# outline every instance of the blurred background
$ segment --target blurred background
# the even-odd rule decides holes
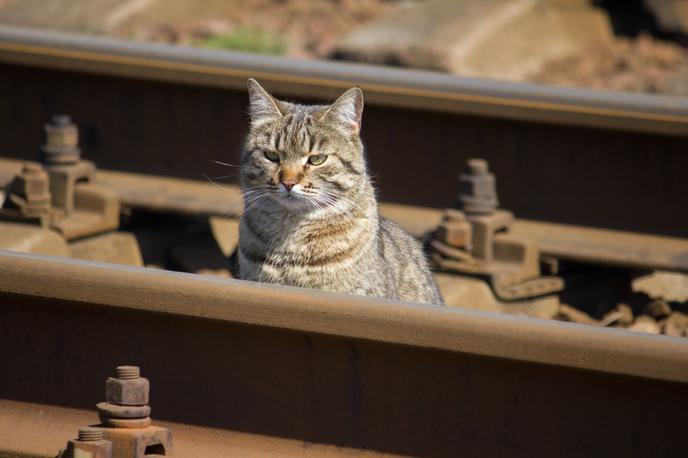
[[[435,70],[460,75],[620,91],[688,95],[688,0],[253,0],[0,0],[0,23],[198,47],[247,51],[306,59],[338,59]]]

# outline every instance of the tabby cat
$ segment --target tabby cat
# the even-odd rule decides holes
[[[241,157],[241,183],[245,208],[241,219],[238,264],[240,278],[244,279],[424,303],[443,304],[439,290],[430,272],[419,243],[395,224],[379,216],[374,190],[367,171],[360,133],[364,96],[359,88],[351,88],[330,106],[302,105],[280,101],[272,97],[254,79],[248,79],[250,128]]]

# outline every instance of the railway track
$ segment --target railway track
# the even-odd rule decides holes
[[[676,415],[688,393],[688,340],[605,328],[336,294],[153,269],[0,251],[0,366],[12,374],[0,379],[0,456],[53,456],[82,425],[96,423],[94,404],[102,399],[102,382],[118,364],[138,364],[152,383],[153,417],[175,433],[175,456],[269,456],[278,453],[307,456],[683,456],[683,427]],[[307,100],[328,98],[356,83],[367,92],[366,143],[385,201],[380,210],[419,237],[437,226],[442,212],[398,203],[443,207],[454,206],[457,175],[467,157],[486,156],[499,177],[500,201],[520,217],[511,226],[512,234],[537,241],[544,256],[587,265],[620,266],[629,271],[660,269],[688,272],[686,224],[682,171],[687,169],[688,103],[684,100],[537,87],[457,78],[438,74],[337,63],[302,62],[236,53],[221,53],[0,27],[0,89],[8,102],[0,106],[0,155],[15,159],[0,159],[0,184],[20,171],[23,160],[38,158],[39,126],[54,112],[70,112],[80,124],[84,156],[97,161],[99,168],[89,184],[113,192],[127,213],[176,214],[192,220],[227,214],[227,202],[240,194],[230,182],[224,190],[194,180],[209,172],[210,159],[233,162],[244,129],[245,77],[254,76],[282,96]],[[420,156],[427,167],[407,167]]]
[[[313,101],[331,100],[346,87],[360,85],[367,99],[363,136],[383,200],[440,209],[454,204],[454,180],[468,157],[486,158],[499,178],[503,206],[528,219],[679,236],[688,236],[683,172],[688,169],[688,100],[682,98],[599,92],[480,80],[427,72],[331,62],[315,62],[124,41],[0,26],[0,85],[5,102],[0,109],[0,154],[17,158],[35,158],[41,134],[33,127],[57,112],[68,112],[83,127],[82,143],[85,157],[96,160],[102,168],[195,179],[216,172],[210,160],[236,161],[246,123],[245,78],[253,76],[284,98]]]
[[[11,369],[12,377],[2,377],[0,391],[0,413],[0,455],[52,456],[63,445],[70,427],[74,433],[102,397],[102,381],[118,363],[135,362],[152,381],[153,417],[184,428],[175,446],[177,456],[222,456],[223,450],[269,455],[271,450],[305,449],[306,455],[389,454],[421,456],[547,456],[682,456],[683,426],[676,414],[688,393],[688,344],[684,340],[456,309],[440,309],[398,302],[161,271],[15,253],[1,252],[0,257],[0,345],[0,366]],[[217,429],[228,431],[204,442]],[[52,446],[52,454],[34,452]]]

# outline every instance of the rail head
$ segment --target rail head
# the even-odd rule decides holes
[[[684,383],[688,383],[688,340],[639,334],[626,331],[458,309],[415,304],[396,301],[190,274],[4,251],[0,251],[0,297],[38,298],[105,308],[119,308],[275,328],[470,354],[481,356]]]
[[[187,47],[138,42],[52,31],[43,31],[10,26],[0,26],[0,62],[133,78],[201,85],[244,90],[247,77],[256,77],[269,89],[283,96],[331,99],[340,91],[355,85],[363,87],[368,102],[381,105],[559,124],[636,131],[684,136],[688,135],[688,98],[596,91],[462,77],[442,73],[342,62],[301,60],[240,52],[207,50]]]

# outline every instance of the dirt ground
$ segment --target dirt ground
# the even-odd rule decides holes
[[[315,58],[327,55],[340,37],[372,19],[414,1],[411,0],[144,0],[25,0],[0,0],[0,23],[114,36],[130,39],[152,41],[186,45],[202,45],[210,37],[238,34],[228,48],[262,51],[258,42],[266,38],[280,45],[266,50],[295,57]]]
[[[647,35],[642,35],[636,39],[620,38],[611,43],[599,43],[586,49],[583,53],[551,61],[545,64],[542,69],[529,77],[533,82],[605,90],[671,94],[688,96],[688,50],[675,44],[659,41]]]
[[[284,40],[285,55],[303,58],[319,58],[327,55],[341,37],[359,26],[400,6],[400,2],[385,0],[328,0],[324,1],[294,0],[228,0],[214,8],[215,14],[205,18],[187,3],[179,7],[178,12],[171,11],[167,2],[156,7],[167,11],[149,11],[145,17],[135,18],[131,23],[114,31],[117,35],[139,39],[185,44],[192,44],[217,35],[222,35],[238,29],[268,31],[274,40]],[[148,20],[149,17],[170,18],[161,20]]]

